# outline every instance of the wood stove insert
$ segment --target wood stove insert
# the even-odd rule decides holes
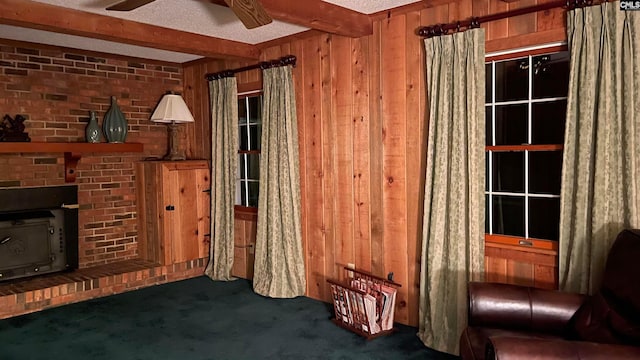
[[[74,269],[78,268],[78,219],[77,186],[65,186],[29,188],[16,188],[0,189],[0,281],[8,280],[61,271]]]

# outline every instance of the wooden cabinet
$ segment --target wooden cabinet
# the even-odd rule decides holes
[[[184,161],[149,161],[137,163],[136,168],[138,207],[138,251],[141,258],[155,261],[163,265],[182,262],[208,256],[210,235],[210,169],[206,160],[188,160]]]

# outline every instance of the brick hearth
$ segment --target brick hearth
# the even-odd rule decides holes
[[[202,275],[207,262],[205,258],[164,266],[140,259],[128,260],[79,270],[71,272],[51,274],[23,280],[18,279],[0,284],[0,319],[33,312],[62,305],[120,293],[145,287],[194,277]]]

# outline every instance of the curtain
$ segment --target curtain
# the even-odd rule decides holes
[[[234,258],[234,212],[238,150],[238,116],[237,89],[235,76],[209,81],[209,91],[211,107],[212,121],[211,190],[211,237],[209,262],[204,273],[215,280],[232,280],[231,272]]]
[[[484,53],[484,29],[474,29],[461,33],[425,39],[429,120],[420,282],[419,331],[418,335],[427,347],[450,353],[457,353],[459,337],[467,322],[467,285],[470,280],[480,280],[483,275],[483,265],[485,157],[485,124],[484,101],[485,88]]]
[[[263,98],[260,179],[260,188],[253,285],[254,291],[264,296],[282,298],[288,298],[304,295],[306,286],[301,230],[298,140],[296,108],[291,66],[281,66],[263,70]]]
[[[569,49],[571,53],[570,74],[561,192],[561,210],[559,246],[560,290],[593,294],[599,287],[608,252],[618,232],[624,228],[640,227],[639,208],[640,128],[640,61],[638,56],[640,47],[640,14],[632,11],[621,11],[617,2],[568,11],[567,25]]]

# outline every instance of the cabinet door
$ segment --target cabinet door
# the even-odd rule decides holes
[[[197,258],[209,257],[209,252],[211,225],[210,215],[211,211],[211,200],[210,196],[211,192],[210,175],[210,169],[208,168],[196,169],[195,171],[196,181],[198,189],[197,194],[197,218],[198,222],[197,229],[197,235],[198,251]]]
[[[208,194],[204,192],[208,187],[209,178],[208,169],[172,169],[166,172],[165,193],[168,197],[168,203],[171,208],[166,212],[169,220],[165,223],[171,240],[170,258],[172,263],[196,259],[202,256],[204,238],[207,233],[205,226],[208,222],[208,210],[205,205]]]

